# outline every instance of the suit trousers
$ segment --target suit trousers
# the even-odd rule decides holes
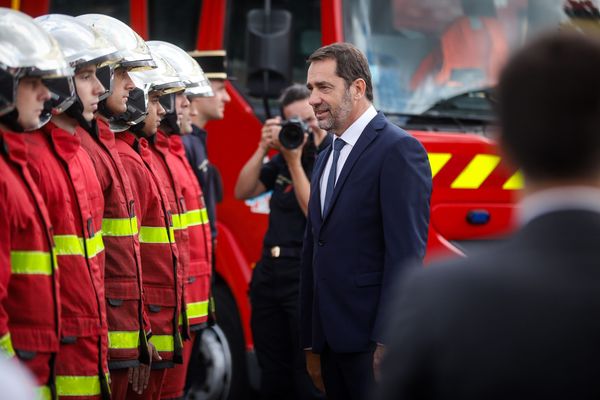
[[[299,291],[300,264],[298,259],[290,258],[263,258],[254,269],[250,292],[252,309],[251,324],[256,353],[261,370],[260,396],[262,400],[272,399],[283,400],[309,400],[324,399],[323,395],[314,387],[306,369],[304,353],[299,344],[298,296]]]
[[[320,356],[321,364],[321,372],[328,400],[367,400],[371,392],[374,388],[373,357],[374,349],[366,352],[350,353],[335,353],[327,344]]]

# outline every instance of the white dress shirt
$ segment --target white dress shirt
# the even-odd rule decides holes
[[[563,187],[565,186],[538,191],[526,197],[520,202],[519,219],[520,224],[524,225],[528,223],[539,216],[553,212],[564,210],[585,210],[600,213],[600,189],[596,189],[588,186],[583,186]]]
[[[347,130],[343,132],[340,138],[344,140],[346,144],[340,151],[335,178],[336,182],[351,151],[366,127],[377,114],[377,112],[372,104],[360,117],[349,126]],[[327,178],[331,169],[333,158],[333,150],[332,150],[327,161],[326,165],[320,178],[320,190],[321,212],[323,213],[327,184]],[[338,137],[334,135],[334,142]]]

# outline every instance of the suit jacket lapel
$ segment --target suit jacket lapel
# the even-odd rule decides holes
[[[365,128],[346,160],[335,185],[334,191],[328,208],[325,215],[323,217],[323,224],[333,208],[346,180],[355,164],[365,150],[377,135],[377,130],[382,129],[385,124],[385,118],[380,111],[370,122]]]

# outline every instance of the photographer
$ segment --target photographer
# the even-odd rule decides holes
[[[283,117],[287,119],[287,123],[279,117],[267,120],[262,129],[260,142],[257,149],[241,170],[235,189],[236,199],[248,199],[271,190],[269,225],[264,240],[263,254],[254,271],[250,291],[252,310],[251,324],[257,356],[261,369],[261,399],[315,399],[322,398],[313,385],[306,371],[303,353],[300,348],[298,334],[298,299],[300,272],[300,258],[310,190],[309,181],[317,154],[331,143],[331,139],[327,133],[319,128],[313,110],[308,101],[310,93],[303,85],[296,84],[285,89],[280,99]],[[270,148],[280,151],[268,163],[262,163]]]

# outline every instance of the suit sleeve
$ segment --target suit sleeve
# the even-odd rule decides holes
[[[426,152],[420,143],[411,136],[405,136],[391,147],[385,156],[380,176],[380,201],[385,250],[384,264],[381,293],[374,326],[371,339],[375,342],[385,344],[384,333],[388,320],[387,311],[394,297],[394,287],[396,281],[408,263],[420,264],[425,254],[428,233],[432,184],[431,172]]]
[[[300,343],[303,349],[312,348],[312,328],[313,290],[313,250],[314,243],[313,238],[310,211],[308,214],[306,228],[304,237],[301,264],[300,293],[299,313],[300,329]],[[309,210],[311,205],[309,202]]]
[[[428,318],[436,313],[428,303],[435,303],[430,299],[434,295],[424,282],[425,270],[412,270],[401,283],[397,282],[400,296],[395,299],[393,314],[388,335],[390,338],[381,368],[381,382],[377,389],[375,400],[416,399],[431,398],[429,391],[432,390],[433,383],[429,379],[433,361],[432,334],[435,330]]]

